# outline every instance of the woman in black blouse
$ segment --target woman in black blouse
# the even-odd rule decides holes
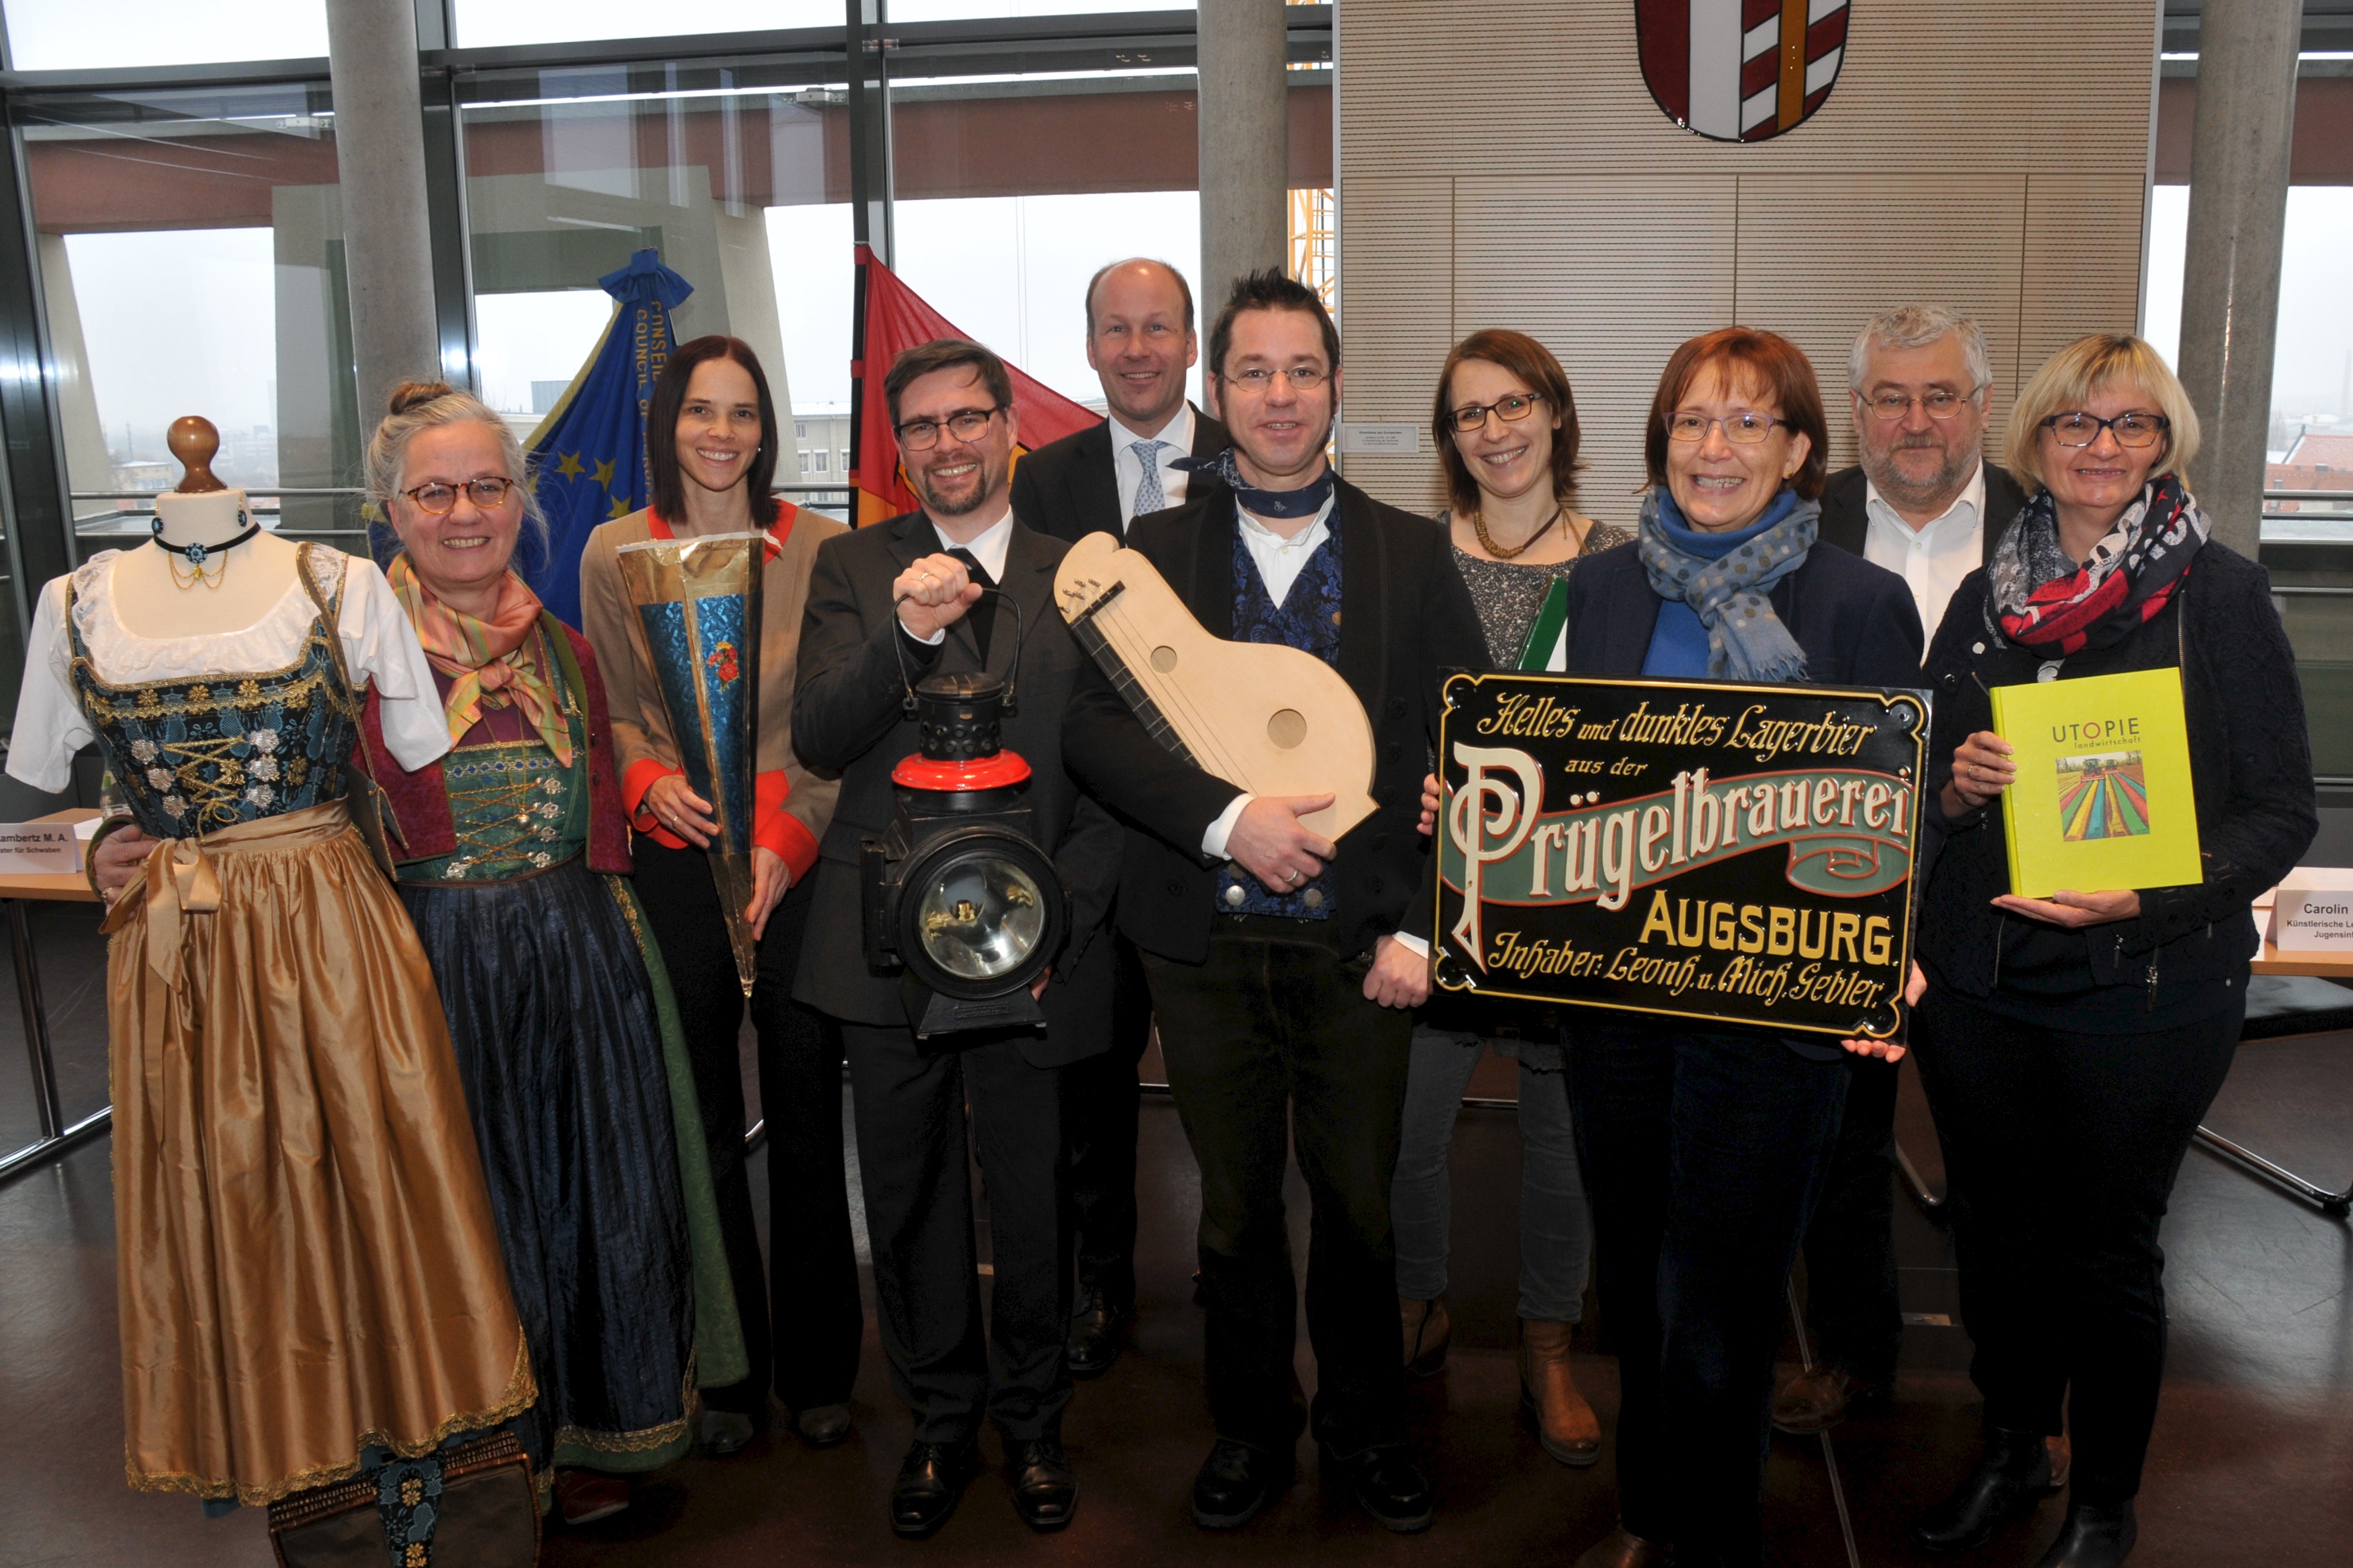
[[[1925,666],[1935,694],[1932,786],[1948,835],[1925,894],[1915,947],[1930,984],[1909,1033],[1945,1147],[1964,1317],[1977,1349],[1971,1373],[1985,1399],[1985,1456],[1951,1498],[1915,1523],[1916,1544],[1938,1553],[1975,1549],[2052,1488],[2044,1436],[2060,1432],[2063,1400],[2074,1451],[2067,1521],[2042,1568],[2091,1568],[2123,1562],[2137,1533],[2133,1509],[2161,1382],[2166,1329],[2158,1229],[2189,1141],[2228,1072],[2242,1025],[2250,958],[2258,946],[2249,904],[2294,865],[2317,827],[2311,763],[2295,660],[2261,568],[2213,540],[2185,483],[2199,425],[2179,382],[2145,342],[2103,333],[2069,344],[2038,373],[2011,412],[2009,464],[2037,493],[2004,536],[1989,566],[1963,581]],[[2001,685],[2179,667],[2205,877],[2194,886],[2018,897],[2010,893],[2000,797],[2015,775],[2008,744],[1991,731],[1989,689]]]

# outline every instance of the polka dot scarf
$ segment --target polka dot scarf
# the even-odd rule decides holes
[[[1721,552],[1709,552],[1710,536],[1689,527],[1663,487],[1654,486],[1644,496],[1638,530],[1638,552],[1652,590],[1664,599],[1683,601],[1697,616],[1709,633],[1708,675],[1741,681],[1801,681],[1807,679],[1806,655],[1775,614],[1768,596],[1772,586],[1803,563],[1816,541],[1820,506],[1784,489],[1765,513],[1770,524]]]

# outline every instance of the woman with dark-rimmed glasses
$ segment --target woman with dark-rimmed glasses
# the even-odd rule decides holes
[[[1932,1552],[1973,1551],[2052,1488],[2044,1436],[2061,1432],[2063,1402],[2074,1451],[2066,1521],[2042,1568],[2105,1568],[2129,1553],[2137,1530],[2133,1509],[2161,1384],[2166,1328],[2158,1227],[2189,1141],[2228,1072],[2240,1033],[2255,933],[2250,901],[2293,867],[2317,828],[2311,761],[2296,667],[2263,569],[2214,540],[2186,481],[2200,433],[2187,395],[2153,348],[2130,335],[2094,334],[2064,347],[2034,375],[2010,415],[2009,465],[2035,493],[2000,541],[1990,564],[1962,581],[1926,664],[1936,703],[1927,785],[1947,836],[1924,897],[1915,951],[1929,984],[1909,1032],[1945,1150],[1964,1321],[1976,1348],[1971,1375],[1984,1396],[1984,1456],[1954,1494],[1915,1523],[1915,1542]],[[2204,878],[2187,887],[2012,896],[2001,816],[2015,770],[2009,744],[1992,731],[1989,690],[2000,685],[2179,668]]]
[[[1586,1207],[1564,1079],[1564,1051],[1551,1010],[1439,998],[1416,1016],[1392,1201],[1403,1358],[1409,1377],[1433,1374],[1444,1363],[1451,1327],[1444,1302],[1451,1218],[1447,1152],[1465,1088],[1487,1047],[1518,1062],[1517,1119],[1522,1142],[1519,1374],[1523,1411],[1549,1457],[1578,1468],[1599,1459],[1599,1422],[1570,1374],[1569,1339],[1581,1316],[1589,1247]],[[1492,668],[1514,668],[1548,593],[1586,558],[1630,542],[1633,535],[1574,510],[1580,435],[1572,390],[1555,355],[1521,331],[1493,329],[1472,333],[1454,348],[1441,370],[1431,421],[1450,502],[1440,517],[1480,617]]]

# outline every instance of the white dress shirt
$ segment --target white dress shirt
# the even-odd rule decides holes
[[[1945,513],[1915,531],[1866,479],[1866,560],[1904,578],[1911,590],[1926,638],[1932,640],[1951,597],[1962,579],[1982,563],[1982,535],[1985,503],[1984,464],[1980,459],[1968,485]]]
[[[1006,510],[998,520],[967,542],[959,543],[940,528],[935,519],[933,523],[941,552],[950,552],[960,549],[969,552],[994,582],[1002,582],[1014,521],[1008,500]],[[937,646],[945,640],[946,629],[943,627],[928,638],[913,638],[912,632],[905,635],[925,646]]]
[[[1139,440],[1157,440],[1167,444],[1154,455],[1166,507],[1176,507],[1187,500],[1189,471],[1174,466],[1178,460],[1190,457],[1195,437],[1195,413],[1188,401],[1181,404],[1176,415],[1157,432],[1146,434],[1130,429],[1114,416],[1108,416],[1123,532],[1135,517],[1137,497],[1143,482],[1142,462],[1133,445]]]

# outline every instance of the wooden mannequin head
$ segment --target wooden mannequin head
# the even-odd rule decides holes
[[[167,430],[167,444],[172,453],[184,466],[184,473],[174,490],[183,495],[221,491],[227,488],[211,470],[210,463],[218,451],[220,440],[216,427],[204,417],[191,415],[175,419]]]

